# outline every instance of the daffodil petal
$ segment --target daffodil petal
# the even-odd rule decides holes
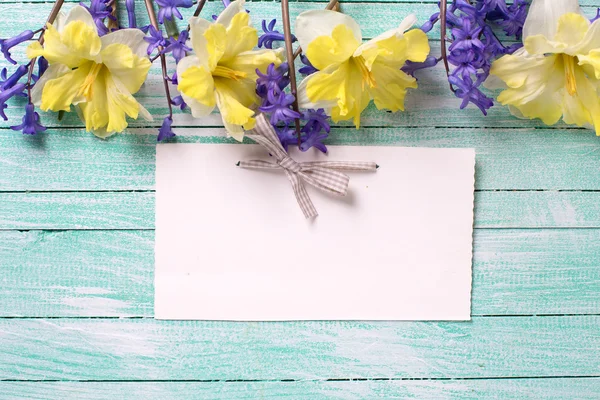
[[[591,24],[587,18],[579,14],[573,13],[569,13],[560,17],[556,34],[554,40],[558,42],[564,43],[568,46],[574,46],[581,42],[585,37],[588,30]]]
[[[179,81],[178,88],[181,93],[197,101],[207,107],[215,107],[215,89],[213,77],[203,64],[199,66],[193,65],[186,69],[181,68],[181,74],[178,73],[178,79]]]
[[[586,54],[596,49],[600,49],[600,19],[595,21],[590,25],[588,30],[584,38],[575,46],[571,50],[572,54],[583,55],[581,54]]]
[[[578,126],[585,126],[592,125],[597,133],[600,137],[600,105],[597,92],[598,87],[590,82],[581,69],[575,69],[575,75],[577,86],[577,95],[572,96],[565,92],[564,97],[564,111],[563,120],[568,124],[574,124]]]
[[[330,114],[329,110],[337,105],[337,99],[322,100],[322,99],[314,102],[309,99],[308,96],[307,88],[310,83],[316,76],[318,80],[320,76],[316,74],[318,73],[313,73],[302,80],[298,86],[297,90],[297,94],[298,102],[300,108],[311,109],[316,109],[323,108],[327,114]],[[327,72],[326,70],[321,72]]]
[[[584,15],[579,5],[579,0],[533,0],[530,6],[523,30],[523,37],[524,41],[531,36],[541,35],[549,39],[554,39],[556,34],[559,20],[562,16],[568,13],[574,13]]]
[[[105,130],[109,133],[116,132],[122,132],[127,126],[126,115],[134,119],[137,119],[139,111],[139,104],[135,99],[120,82],[112,77],[108,70],[105,76],[107,97],[108,115],[109,120]]]
[[[250,21],[250,15],[244,11],[235,15],[232,19],[227,29],[226,47],[223,56],[223,60],[228,60],[233,58],[242,52],[246,52],[251,50],[257,46],[258,40],[257,30],[253,27],[249,25]]]
[[[69,50],[70,54],[86,59],[94,60],[96,55],[100,52],[102,45],[100,38],[95,27],[91,27],[82,21],[74,21],[67,24],[60,35],[61,41]]]
[[[238,13],[246,13],[245,8],[245,0],[238,0],[236,1],[232,1],[225,9],[217,18],[216,23],[222,25],[226,28],[229,27],[230,23]]]
[[[370,100],[368,91],[364,86],[361,72],[352,61],[347,61],[338,66],[330,67],[329,69],[315,73],[314,78],[309,81],[307,85],[307,96],[310,101],[317,104],[321,102],[328,102],[332,100],[336,100],[336,106],[331,108],[331,115],[334,122],[345,120],[352,120],[357,128],[360,126],[360,115],[367,106]]]
[[[76,5],[70,9],[68,13],[61,18],[61,20],[59,32],[60,32],[70,23],[76,21],[80,21],[84,23],[90,27],[96,29],[96,26],[92,16],[87,9],[80,5]]]
[[[320,36],[314,39],[305,49],[305,53],[313,66],[320,70],[324,70],[330,66],[340,64],[350,59],[360,44],[353,35],[353,32],[345,25],[341,24],[334,27],[330,36]]]
[[[45,111],[70,111],[70,106],[76,102],[75,99],[78,96],[80,89],[89,73],[94,62],[89,61],[78,68],[67,73],[55,79],[48,80],[44,86],[41,99],[41,104],[40,108]]]
[[[355,54],[360,54],[365,60],[365,64],[369,69],[376,59],[390,66],[400,69],[407,61],[422,62],[426,59],[430,52],[430,48],[426,34],[417,28],[403,34],[394,35],[370,44],[363,45]]]
[[[73,54],[71,51],[62,41],[61,35],[53,25],[48,24],[44,36],[44,43],[43,47],[39,42],[34,42],[27,47],[27,57],[32,58],[42,56],[51,64],[60,63],[72,68],[77,68],[83,63],[88,61],[87,59],[77,54]]]
[[[204,65],[211,70],[214,69],[214,64],[211,69],[209,63],[209,56],[207,39],[204,35],[206,31],[214,24],[200,17],[193,17],[189,19],[190,31],[190,40],[192,48],[199,60]],[[225,33],[224,26],[221,31]],[[213,61],[216,66],[216,61]]]
[[[311,10],[302,13],[297,17],[295,27],[295,34],[301,47],[306,50],[311,42],[321,36],[331,36],[333,29],[339,25],[344,25],[352,32],[356,42],[361,43],[362,38],[360,27],[354,19],[345,14],[329,10]]]
[[[127,45],[118,43],[113,43],[104,48],[101,52],[101,56],[103,63],[110,71],[113,76],[122,82],[130,93],[135,93],[139,90],[146,79],[151,63],[147,57],[139,57],[133,53]]]
[[[105,73],[100,73],[97,77],[93,84],[93,98],[89,101],[80,103],[76,108],[80,117],[85,124],[87,132],[92,132],[97,136],[104,138],[111,135],[105,129],[109,121],[109,117],[107,99],[107,95]]]
[[[397,37],[397,39],[401,39],[404,33],[409,29],[415,24],[417,20],[415,15],[411,14],[405,18],[397,28],[389,30],[379,35],[363,44],[355,51],[354,56],[357,57],[369,50],[378,48],[377,44],[380,42],[393,37]],[[365,58],[369,58],[366,55]]]
[[[53,64],[48,66],[46,70],[31,89],[31,99],[33,104],[39,107],[41,105],[43,89],[48,81],[58,78],[72,71],[70,68],[63,64]]]
[[[112,44],[122,44],[128,47],[135,56],[142,58],[147,58],[148,41],[147,43],[144,39],[145,35],[140,29],[131,29],[121,29],[107,34],[101,37],[102,48],[106,48]]]
[[[257,76],[256,71],[257,69],[263,73],[265,73],[269,64],[275,64],[275,66],[279,66],[283,61],[283,47],[275,50],[268,50],[270,49],[248,51],[239,54],[234,58],[227,62],[224,61],[222,64],[230,69],[244,73],[247,79],[256,80],[258,76]]]
[[[577,57],[579,62],[577,63],[581,66],[591,66],[593,71],[593,75],[596,79],[600,79],[600,49],[590,51],[588,55],[580,55]]]
[[[502,79],[508,85],[509,89],[505,90],[498,96],[498,100],[501,104],[515,107],[527,119],[540,118],[546,125],[552,125],[559,121],[562,114],[562,98],[559,90],[565,87],[564,69],[559,56],[540,57],[507,55],[494,62],[490,73]]]
[[[372,65],[372,73],[376,83],[375,87],[370,88],[371,94],[378,109],[387,109],[393,112],[401,110],[404,111],[404,101],[406,94],[408,88],[417,88],[417,82],[415,78],[398,69],[382,63],[377,62]]]
[[[243,126],[246,125],[252,126],[254,119],[253,117],[255,113],[252,109],[244,106],[238,99],[238,93],[234,92],[226,83],[220,80],[216,80],[215,83],[217,103],[220,112],[225,126],[229,135],[230,135],[240,142],[243,138],[244,133]]]
[[[198,57],[207,65],[208,70],[213,71],[225,53],[226,47],[227,47],[226,40],[227,36],[226,29],[223,25],[217,24],[212,24],[203,33],[205,49],[203,53],[197,53]]]

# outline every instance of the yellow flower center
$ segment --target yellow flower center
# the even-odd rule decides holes
[[[376,88],[377,86],[375,79],[372,73],[366,65],[365,60],[363,56],[359,56],[357,57],[353,57],[351,58],[354,62],[360,71],[362,76],[362,85],[364,90],[365,83],[371,88]]]
[[[230,68],[219,65],[218,64],[212,73],[212,77],[221,77],[234,80],[234,81],[238,81],[247,77],[246,73],[234,70]]]
[[[82,95],[89,101],[91,100],[93,93],[93,84],[98,74],[102,70],[103,64],[94,63],[80,88],[79,87],[78,95]]]
[[[575,76],[575,58],[572,56],[566,54],[562,54],[562,57],[564,65],[565,78],[567,91],[569,95],[573,96],[577,94],[577,84]]]

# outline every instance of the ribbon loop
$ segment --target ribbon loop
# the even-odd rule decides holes
[[[350,178],[339,170],[362,171],[375,171],[379,167],[373,162],[349,161],[319,161],[298,163],[287,154],[281,144],[277,135],[272,126],[264,114],[259,114],[256,118],[256,124],[252,134],[246,136],[266,148],[276,159],[276,164],[261,160],[241,161],[237,166],[250,169],[283,169],[291,183],[298,203],[306,218],[315,218],[318,214],[303,184],[305,182],[320,190],[337,195],[346,196]]]

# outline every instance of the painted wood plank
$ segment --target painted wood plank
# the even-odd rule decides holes
[[[488,190],[600,190],[600,141],[591,133],[575,134],[567,130],[497,130],[434,128],[387,128],[383,129],[368,128],[359,130],[338,128],[332,130],[329,144],[475,148],[477,153],[476,189]],[[154,187],[155,153],[156,138],[153,129],[138,129],[136,135],[122,134],[102,141],[78,129],[72,130],[50,130],[36,137],[23,137],[10,131],[0,130],[0,191],[131,190],[148,190]],[[233,143],[220,128],[190,128],[180,130],[179,142]]]
[[[16,193],[0,193],[0,230],[48,229],[53,230],[76,229],[154,229],[154,213],[155,197],[154,192],[57,192],[37,193],[20,192]],[[597,206],[600,201],[600,192],[580,192],[532,191],[523,192],[509,191],[488,191],[475,193],[475,228],[600,228],[600,210]]]
[[[0,319],[0,379],[39,380],[251,380],[373,378],[452,378],[586,376],[597,376],[600,371],[600,316],[565,316],[561,317],[512,317],[476,318],[467,323],[317,322],[247,323],[187,321],[157,321],[150,319],[32,319]]]
[[[31,231],[25,232],[5,231],[0,234],[0,317],[75,317],[79,316],[102,317],[153,317],[154,232],[150,231]],[[600,314],[600,230],[575,229],[543,230],[507,230],[484,229],[475,231],[474,242],[472,314],[479,315]]]
[[[395,399],[450,399],[479,400],[490,399],[507,400],[536,399],[557,400],[597,399],[600,388],[600,378],[551,378],[525,379],[440,380],[417,381],[406,380],[398,381],[347,381],[337,382],[315,381],[273,382],[0,382],[0,399],[24,399],[65,400],[69,399],[92,400],[142,398],[146,400],[183,399],[220,399],[227,400],[288,398],[293,399],[372,399],[376,398]]]

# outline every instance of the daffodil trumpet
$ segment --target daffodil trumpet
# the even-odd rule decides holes
[[[126,117],[136,119],[140,115],[151,121],[151,116],[142,105],[137,102],[133,96],[141,87],[145,80],[151,64],[146,54],[147,44],[144,40],[144,33],[138,29],[123,29],[100,36],[94,19],[85,7],[76,5],[65,15],[59,14],[55,23],[47,23],[43,44],[39,42],[32,43],[27,49],[27,56],[32,59],[42,56],[49,64],[48,68],[38,80],[31,91],[31,101],[45,111],[70,111],[73,106],[89,131],[100,137],[106,137],[124,130],[128,125]]]
[[[407,61],[424,62],[430,51],[428,40],[424,32],[418,29],[408,30],[417,22],[414,15],[407,17],[397,28],[384,33],[363,44],[360,27],[350,16],[330,10],[315,10],[302,13],[297,17],[295,34],[310,63],[319,71],[310,75],[301,82],[298,89],[298,99],[301,107],[312,109],[324,109],[329,112],[334,122],[352,120],[355,126],[359,129],[361,113],[373,99],[377,108],[395,111],[404,110],[404,101],[407,89],[417,87],[416,79],[401,70]]]
[[[491,70],[492,79],[488,82],[488,86],[505,88],[498,96],[499,103],[508,106],[513,114],[521,118],[532,119],[541,119],[546,125],[555,125],[561,118],[567,124],[583,127],[592,127],[600,136],[600,19],[592,22],[584,15],[577,0],[533,0],[523,30],[524,48],[516,53],[502,57],[493,63]]]

